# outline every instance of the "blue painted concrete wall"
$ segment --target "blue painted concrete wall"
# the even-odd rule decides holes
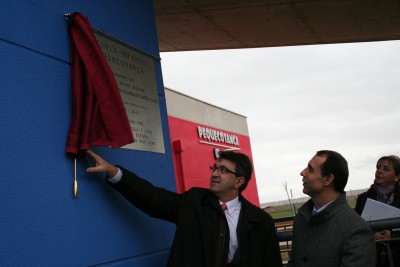
[[[91,25],[144,50],[155,55],[159,55],[152,1],[144,0],[36,0],[0,1],[0,91],[0,142],[1,146],[0,161],[1,170],[0,185],[0,266],[15,266],[164,266],[168,255],[175,228],[172,224],[147,216],[138,210],[105,184],[105,178],[99,175],[90,175],[85,172],[87,165],[85,160],[78,160],[79,195],[75,200],[72,194],[73,176],[73,161],[65,152],[66,140],[70,123],[71,105],[69,50],[69,39],[64,14],[76,11],[81,12],[88,17]],[[121,149],[99,148],[93,149],[111,162],[125,166],[158,185],[174,191],[175,186],[160,62],[155,62],[166,154]]]

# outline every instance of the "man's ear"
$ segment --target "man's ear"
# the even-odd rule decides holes
[[[235,188],[240,188],[245,182],[245,178],[241,176],[236,178],[239,178],[237,179],[235,184]]]
[[[330,174],[324,177],[325,179],[324,185],[327,186],[331,185],[332,184],[333,184],[334,179],[334,175],[332,174]]]

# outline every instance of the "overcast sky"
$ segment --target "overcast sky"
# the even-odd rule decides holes
[[[304,46],[290,47],[184,52],[161,53],[164,85],[172,89],[229,110],[247,117],[258,190],[261,203],[287,199],[283,184],[286,182],[294,198],[303,197],[300,173],[317,150],[328,149],[337,151],[343,155],[349,163],[350,175],[346,190],[368,188],[373,181],[376,161],[383,155],[395,154],[399,156],[400,148],[400,41],[387,42]]]

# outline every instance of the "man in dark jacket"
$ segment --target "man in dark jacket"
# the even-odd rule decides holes
[[[182,194],[175,193],[155,186],[126,169],[112,165],[90,150],[86,153],[95,163],[95,167],[88,167],[87,172],[103,172],[107,174],[109,184],[134,205],[150,216],[168,221],[176,224],[176,231],[167,266],[174,267],[211,267],[234,266],[251,267],[260,266],[282,266],[281,258],[274,225],[271,216],[245,199],[241,194],[250,180],[253,169],[250,159],[245,154],[228,151],[221,152],[216,162],[211,168],[210,189],[200,188],[193,188]]]
[[[373,267],[376,259],[375,246],[371,231],[364,220],[348,205],[344,189],[347,183],[349,174],[347,162],[342,155],[334,151],[326,150],[321,150],[308,162],[307,166],[301,173],[303,184],[303,192],[311,197],[300,209],[294,220],[291,258],[288,264],[289,267],[314,266],[334,267],[345,266],[364,266]]]

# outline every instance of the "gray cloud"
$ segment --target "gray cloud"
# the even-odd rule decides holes
[[[399,154],[400,111],[398,102],[400,98],[400,41],[386,42],[252,49],[165,53],[161,54],[164,80],[165,86],[243,115],[247,116],[258,188],[261,202],[267,202],[286,198],[282,185],[286,180],[295,197],[303,197],[300,172],[317,150],[324,149],[337,150],[345,156],[350,165],[350,177],[347,189],[359,189],[368,187],[373,182],[375,162],[380,156],[388,154]]]

